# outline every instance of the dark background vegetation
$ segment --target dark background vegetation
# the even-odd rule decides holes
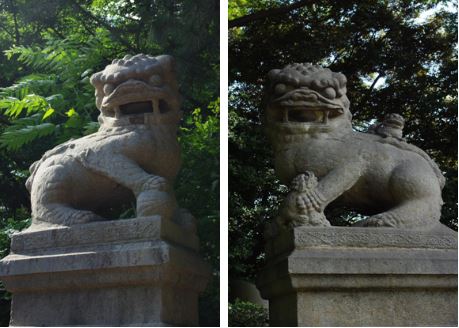
[[[64,141],[96,131],[98,111],[95,106],[93,89],[89,82],[90,75],[102,69],[113,59],[129,54],[144,53],[153,55],[170,54],[176,58],[181,92],[184,97],[183,109],[185,113],[180,134],[184,164],[176,185],[177,198],[181,206],[189,209],[198,220],[202,254],[213,267],[213,278],[201,300],[201,325],[219,325],[219,277],[218,268],[219,246],[219,98],[219,2],[208,0],[134,0],[0,0],[0,238],[0,257],[8,255],[10,234],[27,226],[30,222],[29,195],[24,185],[30,164],[41,157],[43,152]],[[0,293],[0,323],[8,326],[10,295],[3,290]]]
[[[425,150],[439,165],[447,180],[443,193],[444,204],[440,221],[457,231],[457,8],[455,3],[446,1],[378,0],[314,0],[298,1],[260,0],[251,1],[235,0],[229,3],[229,242],[229,278],[255,281],[257,272],[263,264],[263,227],[274,215],[280,199],[287,189],[280,185],[273,171],[272,154],[260,122],[261,102],[264,80],[269,70],[297,62],[317,63],[346,75],[348,80],[348,94],[355,129],[363,130],[373,118],[381,120],[386,113],[400,113],[407,119],[404,131],[407,140]],[[346,225],[352,212],[327,213],[335,225]]]

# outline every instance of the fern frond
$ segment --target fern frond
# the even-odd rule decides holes
[[[8,87],[0,88],[0,97],[15,97],[21,99],[26,95],[30,93],[41,94],[47,94],[52,90],[56,83],[56,76],[50,75],[36,74],[32,74],[22,78],[16,83]]]
[[[42,111],[46,111],[50,106],[48,100],[38,95],[32,94],[30,94],[26,96],[21,100],[24,105],[25,108],[27,108],[27,115],[37,112]]]
[[[33,94],[29,94],[22,99],[18,99],[13,97],[9,97],[0,99],[0,110],[4,109],[4,114],[12,118],[18,118],[22,113],[25,109],[27,111],[27,115],[38,112],[42,111],[46,111],[51,107],[46,98]]]
[[[12,125],[8,127],[4,132],[17,130],[24,127],[32,125],[36,125],[40,123],[41,119],[41,114],[37,113],[28,117],[18,119],[13,121]]]
[[[15,46],[5,51],[5,53],[9,59],[14,55],[18,55],[17,60],[32,68],[36,71],[41,72],[47,71],[48,72],[61,72],[67,66],[71,65],[72,61],[77,55],[72,51],[68,51],[66,39],[62,40],[55,40],[54,44],[41,48],[35,47]]]
[[[52,134],[55,130],[55,125],[51,123],[43,123],[36,125],[30,125],[22,126],[26,122],[15,123],[23,120],[27,120],[30,124],[30,118],[16,120],[14,125],[9,127],[0,137],[0,146],[8,149],[9,150],[16,150],[20,148],[26,144],[31,142],[36,139]]]
[[[7,110],[16,102],[20,100],[14,97],[6,97],[2,99],[0,99],[0,109]]]

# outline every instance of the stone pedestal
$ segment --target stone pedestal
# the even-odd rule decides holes
[[[11,254],[1,261],[0,276],[7,290],[13,294],[10,326],[171,326],[198,325],[198,294],[203,291],[209,278],[210,270],[197,253],[198,241],[196,236],[168,220],[155,216],[127,220],[98,222],[69,227],[58,227],[44,230],[26,231],[13,236]]]
[[[331,227],[322,228],[302,227],[279,235],[267,241],[267,266],[260,274],[258,285],[263,297],[269,300],[270,326],[457,326],[457,233],[445,227],[441,227],[435,231],[419,231],[385,228]]]

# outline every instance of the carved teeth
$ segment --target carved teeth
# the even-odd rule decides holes
[[[282,122],[285,123],[296,122],[300,123],[313,124],[328,124],[329,118],[330,110],[324,109],[302,109],[282,108]]]
[[[283,111],[283,122],[288,122],[289,120],[288,121],[288,116],[289,110],[286,108],[284,108]]]
[[[315,122],[323,122],[324,120],[324,113],[321,111],[315,111],[315,114],[316,118]]]
[[[152,99],[152,103],[153,113],[154,111],[155,115],[159,115],[160,114],[159,107],[159,101],[156,99]]]
[[[121,111],[119,107],[120,106],[116,106],[114,109],[115,113],[115,118],[120,118],[121,116]]]

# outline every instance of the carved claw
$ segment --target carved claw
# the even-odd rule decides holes
[[[320,215],[312,216],[314,217],[310,218],[310,224],[313,226],[331,226],[330,222],[328,221],[323,213],[320,213]]]
[[[312,206],[316,211],[321,212],[322,210],[322,204],[323,202],[318,192],[319,191],[314,190],[306,194]]]
[[[321,206],[318,198],[315,194],[314,192],[309,192],[298,196],[297,203],[298,212],[302,213],[309,212],[318,211],[316,212],[321,212]]]

